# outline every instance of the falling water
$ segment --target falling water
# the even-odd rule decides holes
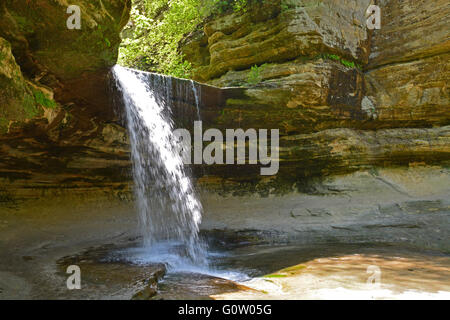
[[[176,243],[178,249],[182,249],[180,256],[187,257],[196,264],[205,264],[205,255],[203,246],[198,235],[202,214],[202,206],[195,194],[194,188],[190,179],[185,172],[181,156],[177,151],[176,140],[173,133],[173,122],[170,115],[170,102],[172,86],[172,81],[170,77],[159,76],[149,77],[149,74],[121,67],[115,65],[113,72],[117,88],[121,93],[125,107],[127,124],[130,139],[136,200],[139,213],[141,231],[144,239],[144,246],[150,248],[158,247],[163,243]]]
[[[200,111],[200,97],[199,90],[201,90],[201,88],[200,86],[197,90],[196,84],[192,79],[191,81],[192,89],[194,94],[196,106],[197,114],[197,120],[201,120]]]

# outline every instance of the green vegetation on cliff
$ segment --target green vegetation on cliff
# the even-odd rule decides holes
[[[181,0],[175,1],[159,0],[155,1],[136,1],[131,12],[131,20],[124,32],[125,34],[129,32],[130,36],[125,38],[121,46],[119,57],[119,63],[125,66],[132,67],[147,71],[151,71],[163,73],[181,77],[185,77],[189,71],[189,64],[183,62],[182,58],[178,53],[178,43],[186,32],[191,32],[200,21],[196,5],[197,0]]]
[[[259,83],[262,81],[261,72],[266,68],[267,64],[260,65],[262,66],[255,65],[251,67],[247,80],[247,83],[251,85],[254,85]]]
[[[349,68],[356,68],[361,70],[362,68],[363,67],[359,64],[352,61],[347,60],[337,55],[333,54],[323,54],[318,57],[319,58],[320,58],[332,60],[336,61]]]
[[[134,0],[130,21],[123,32],[124,39],[120,49],[119,64],[143,70],[161,73],[179,77],[189,78],[191,69],[190,63],[184,60],[179,50],[179,43],[185,35],[191,33],[209,17],[230,12],[245,12],[248,6],[253,3],[263,3],[269,0]]]
[[[35,101],[38,105],[49,108],[55,108],[57,105],[55,101],[47,97],[43,92],[39,90],[33,89],[33,93]]]

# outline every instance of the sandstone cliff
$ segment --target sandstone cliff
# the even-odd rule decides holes
[[[193,79],[212,85],[201,89],[201,115],[206,127],[229,128],[279,128],[281,135],[281,163],[279,176],[261,179],[258,168],[251,166],[211,166],[193,169],[202,185],[218,192],[251,193],[287,192],[295,185],[308,188],[309,179],[382,166],[448,164],[450,158],[449,113],[449,38],[446,26],[450,9],[448,1],[378,1],[382,11],[382,29],[373,31],[367,30],[365,12],[370,0],[283,1],[275,0],[254,5],[244,13],[227,13],[211,18],[180,43],[180,50],[194,67]],[[7,1],[0,4],[0,141],[0,201],[10,206],[23,199],[67,192],[83,194],[95,192],[116,197],[129,197],[130,168],[128,139],[124,128],[117,123],[108,97],[107,72],[116,61],[120,30],[127,23],[130,6],[129,0],[77,1],[83,13],[82,30],[67,30],[66,25],[68,3],[64,1]],[[185,96],[183,101],[174,96],[176,120],[192,120],[183,110],[196,108],[194,98]],[[182,88],[186,83],[176,81]]]
[[[81,9],[81,30],[69,30],[65,24],[69,16],[66,12],[70,3],[66,1],[19,1],[7,0],[0,3],[0,202],[7,206],[15,206],[25,199],[70,192],[83,194],[97,190],[102,193],[114,193],[117,188],[127,188],[128,176],[125,172],[129,166],[127,138],[124,129],[110,122],[115,117],[109,99],[107,76],[110,68],[116,63],[120,40],[119,33],[127,21],[131,4],[130,0],[86,1],[75,1]]]
[[[448,128],[450,113],[449,89],[447,84],[449,75],[449,33],[445,25],[448,21],[450,6],[447,1],[378,1],[382,14],[382,26],[380,30],[369,30],[366,25],[365,12],[371,1],[342,0],[306,1],[289,1],[282,7],[279,0],[255,5],[245,13],[229,13],[212,20],[187,37],[181,45],[181,50],[194,67],[194,78],[221,87],[241,87],[240,94],[226,100],[221,113],[216,113],[211,125],[223,128],[281,128],[282,142],[281,176],[300,182],[303,178],[351,171],[372,166],[407,165],[413,163],[448,163],[450,156]],[[209,172],[223,178],[225,168],[214,168]]]

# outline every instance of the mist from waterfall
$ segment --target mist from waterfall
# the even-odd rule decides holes
[[[202,206],[195,193],[194,187],[184,168],[182,158],[176,145],[176,139],[173,133],[174,125],[171,115],[172,78],[158,75],[151,77],[146,73],[118,66],[114,66],[113,71],[116,86],[122,96],[125,109],[127,126],[130,140],[134,182],[137,209],[139,213],[139,224],[143,238],[144,247],[150,250],[161,247],[165,243],[175,244],[176,254],[183,258],[187,258],[196,265],[206,265],[206,251],[198,235],[202,216]],[[196,101],[198,108],[198,95]]]

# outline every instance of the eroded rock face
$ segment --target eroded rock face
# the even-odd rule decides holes
[[[378,5],[381,7],[382,19],[382,28],[373,34],[369,68],[379,67],[383,65],[409,61],[446,53],[450,50],[450,40],[448,36],[448,16],[450,9],[450,4],[446,0],[426,1],[422,1],[406,0],[402,1],[380,0]]]
[[[50,1],[45,0],[35,1],[15,1],[9,0],[3,2],[1,6],[1,17],[0,34],[12,44],[13,52],[24,73],[32,77],[40,76],[42,81],[45,76],[50,77],[54,80],[69,80],[77,78],[85,72],[90,72],[109,67],[115,63],[117,58],[117,49],[120,42],[119,33],[128,20],[130,1],[126,0],[90,1],[83,0],[70,3],[66,0]],[[67,19],[71,16],[67,12],[67,8],[72,4],[79,5],[81,12],[81,30],[67,29]]]
[[[238,127],[249,128],[279,128],[282,135],[314,132],[325,129],[341,127],[355,127],[357,122],[368,119],[367,114],[361,110],[361,106],[363,87],[363,75],[359,70],[347,68],[334,61],[320,59],[315,61],[304,62],[297,60],[279,65],[270,65],[261,70],[261,77],[267,79],[256,85],[246,88],[241,96],[234,97],[226,101],[223,114],[216,122],[221,125],[228,128]],[[213,84],[225,84],[227,80],[245,82],[249,71],[241,71],[228,74],[217,80],[213,80]]]
[[[206,166],[203,170],[204,175],[199,181],[204,190],[224,195],[249,196],[256,194],[264,197],[273,194],[284,194],[294,191],[311,192],[311,181],[340,174],[344,174],[369,168],[392,167],[404,165],[449,164],[448,157],[450,150],[450,127],[428,129],[389,129],[374,131],[358,131],[344,128],[324,130],[316,133],[285,136],[280,139],[280,168],[276,176],[260,177],[260,166],[241,166],[237,165],[213,166]]]
[[[448,86],[450,43],[446,17],[450,14],[450,4],[446,1],[380,1],[383,23],[382,28],[374,33],[368,68],[366,75],[367,87],[367,95],[371,97],[380,120],[388,122],[404,123],[417,126],[424,125],[441,125],[449,122],[450,108],[450,92]]]
[[[259,5],[255,5],[244,14],[237,13],[223,16],[206,24],[202,33],[198,34],[183,47],[183,51],[187,56],[187,60],[194,62],[196,79],[207,81],[219,77],[232,70],[243,70],[248,69],[252,66],[270,62],[275,63],[280,63],[301,57],[312,58],[323,52],[335,53],[357,62],[366,62],[368,55],[368,33],[365,27],[365,11],[370,1],[334,1],[287,1],[282,7],[279,1],[273,1]],[[207,45],[207,50],[201,50]]]
[[[363,73],[356,66],[366,63],[370,49],[369,43],[370,35],[365,25],[364,15],[369,1],[323,1],[319,2],[299,1],[290,2],[288,7],[282,7],[278,0],[269,4],[255,5],[245,14],[236,13],[216,19],[205,25],[203,30],[188,38],[182,48],[187,58],[194,66],[194,78],[220,87],[239,86],[248,88],[243,95],[228,100],[223,113],[217,120],[217,125],[228,127],[254,127],[279,128],[282,135],[313,132],[320,130],[345,126],[352,127],[370,117],[360,108],[364,93]],[[345,66],[342,62],[333,59],[341,60],[354,67]]]
[[[11,52],[10,43],[4,39],[0,37],[0,57],[1,61],[0,70],[0,84],[2,89],[3,87],[0,103],[2,107],[0,111],[0,133],[4,134],[8,132],[11,119],[12,120],[23,120],[27,118],[31,118],[37,114],[37,107],[35,103],[34,98],[30,89],[22,75],[20,68],[17,64]]]
[[[77,1],[73,3],[64,0],[8,1],[0,3],[0,158],[0,201],[8,206],[15,206],[15,200],[37,197],[45,189],[49,194],[62,192],[66,187],[79,193],[106,188],[113,192],[128,187],[128,141],[124,128],[110,123],[116,118],[110,103],[107,78],[109,70],[116,62],[120,40],[119,33],[128,19],[130,0]],[[69,30],[66,24],[68,18],[67,7],[74,4],[81,8],[81,30]]]
[[[119,32],[127,21],[130,4],[130,0],[90,1],[76,1],[81,10],[81,30],[71,30],[67,28],[66,22],[70,15],[66,13],[68,7],[71,3],[64,0],[56,1],[4,1],[0,8],[0,35],[11,43],[12,51],[17,62],[26,78],[32,81],[37,82],[54,90],[56,100],[61,103],[75,103],[86,106],[94,116],[111,116],[107,103],[106,86],[106,76],[110,67],[116,63],[118,46],[120,42]]]
[[[216,128],[278,128],[282,137],[280,144],[280,177],[301,181],[314,176],[323,176],[374,166],[402,165],[417,162],[430,163],[448,163],[450,150],[447,134],[450,110],[450,98],[447,83],[449,72],[449,39],[444,17],[450,13],[450,6],[444,1],[380,1],[382,16],[382,30],[369,31],[366,25],[365,12],[371,1],[292,1],[287,8],[274,1],[269,5],[255,5],[244,14],[235,13],[216,18],[188,37],[182,44],[182,50],[194,67],[194,74],[197,79],[221,87],[237,87],[241,90],[226,88],[226,93],[235,90],[235,95],[224,100],[222,112],[209,119]],[[250,177],[258,173],[237,167],[231,168],[217,167],[206,169],[212,176],[210,185],[219,184],[222,189],[224,185],[244,186],[241,191],[256,190],[249,186]],[[280,189],[279,184],[273,182],[272,189]],[[440,126],[444,127],[431,129],[420,129]]]
[[[364,14],[370,1],[293,1],[283,8],[278,0],[268,4],[256,5],[243,15],[236,13],[213,20],[185,41],[182,50],[186,57],[194,66],[194,76],[198,79],[220,87],[239,86],[244,88],[239,92],[225,101],[222,112],[211,119],[211,126],[223,129],[228,128],[278,128],[282,136],[305,134],[342,127],[353,128],[376,128],[371,115],[361,107],[365,92],[364,74],[357,66],[367,63],[370,50],[370,34],[366,28]],[[295,180],[322,173],[323,167],[314,160],[305,162],[313,166],[308,168],[288,151],[282,154],[281,172]],[[243,173],[244,169],[239,167],[227,168],[204,169],[214,176],[232,178],[234,171],[236,180],[255,178],[253,174]],[[323,140],[323,157],[332,167],[333,155],[329,157],[327,140]],[[291,151],[292,143],[288,146],[281,140],[281,147]]]
[[[380,5],[383,13],[381,30],[369,31],[366,26],[365,12],[371,1],[294,1],[287,7],[282,7],[279,2],[254,6],[245,14],[234,13],[213,20],[188,38],[182,45],[182,51],[194,67],[194,78],[221,87],[238,86],[246,88],[244,95],[227,101],[223,115],[217,119],[216,124],[231,127],[277,127],[283,135],[314,132],[341,127],[370,130],[381,128],[412,127],[427,127],[433,125],[446,125],[449,121],[449,93],[446,83],[448,75],[448,35],[441,19],[450,9],[447,3],[432,4],[419,2],[383,1]],[[429,19],[418,19],[414,11]],[[430,32],[430,39],[418,35]]]
[[[450,53],[426,57],[420,59],[402,63],[395,63],[371,70],[366,74],[367,94],[374,105],[374,113],[378,120],[385,122],[396,123],[411,126],[424,126],[448,124],[450,119],[450,92],[447,85],[450,68],[449,62]]]

